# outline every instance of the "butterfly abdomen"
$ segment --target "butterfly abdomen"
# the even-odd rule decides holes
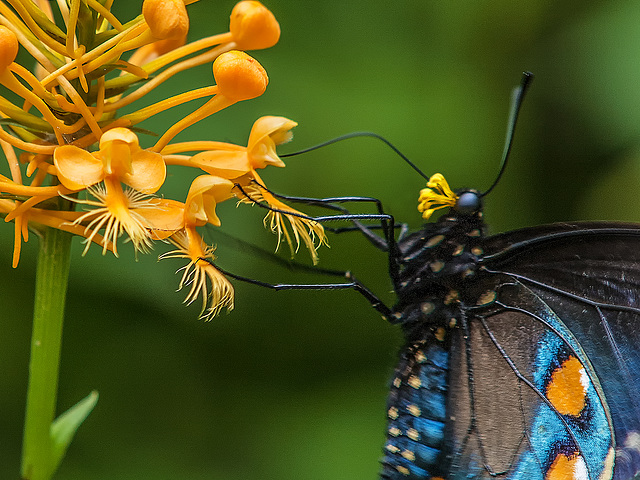
[[[434,339],[427,339],[404,347],[391,385],[387,412],[388,416],[387,441],[385,445],[385,456],[382,461],[383,466],[382,479],[420,479],[429,478],[442,452],[446,414],[445,405],[447,393],[448,355],[446,348]]]
[[[388,427],[381,479],[424,479],[441,476],[447,469],[445,434],[449,373],[450,332],[457,327],[460,316],[460,289],[475,275],[478,256],[481,252],[482,226],[479,215],[470,215],[463,219],[443,218],[437,223],[427,225],[421,230],[400,241],[398,263],[401,267],[395,283],[398,300],[394,310],[397,321],[401,324],[406,338],[391,384],[388,400]]]

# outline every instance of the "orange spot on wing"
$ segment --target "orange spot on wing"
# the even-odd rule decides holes
[[[563,454],[559,454],[555,459],[545,476],[545,480],[582,480],[587,478],[587,474],[586,465],[583,458],[577,453],[571,456],[567,456]]]
[[[586,387],[585,382],[586,376],[584,368],[581,362],[575,357],[571,357],[552,373],[551,379],[547,385],[546,390],[546,396],[551,403],[561,414],[566,415],[578,416],[585,406],[586,398]]]

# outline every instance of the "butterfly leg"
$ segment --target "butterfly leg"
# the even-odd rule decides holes
[[[354,226],[337,228],[325,226],[327,230],[333,233],[343,233],[358,230],[377,248],[382,251],[388,251],[390,242],[395,242],[393,231],[397,228],[401,228],[401,234],[408,228],[403,225],[397,227],[392,216],[385,213],[380,200],[373,197],[351,196],[320,198],[305,197],[282,195],[271,191],[263,185],[254,180],[253,183],[277,198],[293,202],[305,204],[340,212],[338,215],[315,217],[305,217],[319,222],[338,221],[351,221]],[[371,203],[375,205],[378,214],[353,214],[340,204],[344,203]],[[381,225],[369,226],[363,225],[360,220],[379,220]],[[383,229],[384,239],[377,235],[372,231],[376,229]],[[248,198],[252,200],[250,196],[239,184],[235,186]],[[265,208],[271,208],[265,205],[261,205]]]
[[[328,275],[344,277],[347,281],[343,283],[311,284],[273,284],[250,278],[237,275],[222,269],[208,260],[203,258],[206,261],[210,263],[224,275],[239,281],[271,289],[276,291],[285,290],[337,290],[352,289],[361,294],[372,306],[377,311],[387,320],[392,321],[392,313],[390,308],[372,292],[353,276],[350,272],[346,272],[323,269],[313,269],[317,272]]]
[[[389,274],[395,285],[399,274],[397,243],[395,239],[395,223],[394,216],[384,213],[380,200],[370,197],[336,197],[324,199],[305,199],[309,205],[314,201],[318,204],[330,209],[341,211],[346,213],[335,215],[313,217],[299,213],[274,208],[253,198],[240,184],[235,184],[236,188],[247,198],[260,207],[268,210],[294,216],[322,223],[330,221],[351,221],[365,236],[374,246],[389,253]],[[339,201],[363,201],[376,203],[379,213],[375,214],[352,214],[339,205],[334,205]],[[385,238],[380,238],[367,227],[361,224],[360,220],[379,220]],[[279,196],[284,199],[305,198],[303,197],[295,197]],[[406,231],[406,227],[401,227],[401,234]]]

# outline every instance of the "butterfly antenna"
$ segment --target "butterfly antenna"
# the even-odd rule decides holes
[[[371,137],[379,140],[386,144],[390,148],[421,176],[427,180],[430,178],[424,173],[396,147],[389,141],[385,138],[373,132],[353,132],[326,141],[319,144],[293,153],[283,154],[278,155],[282,158],[306,153],[344,140],[360,137]]]
[[[514,88],[511,97],[510,109],[505,142],[500,168],[497,176],[493,183],[485,192],[481,193],[481,196],[484,196],[491,192],[498,183],[506,168],[507,162],[511,149],[516,125],[520,109],[525,95],[534,76],[531,72],[524,72],[522,78],[520,85]]]

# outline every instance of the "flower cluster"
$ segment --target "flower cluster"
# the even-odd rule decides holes
[[[301,241],[309,248],[315,261],[317,246],[325,241],[323,227],[280,201],[267,188],[256,171],[269,165],[284,167],[274,148],[289,139],[296,123],[283,117],[265,116],[253,123],[247,147],[209,140],[171,143],[180,131],[235,103],[260,96],[269,84],[265,69],[244,50],[271,48],[279,40],[280,28],[273,14],[258,1],[240,1],[231,12],[229,31],[188,43],[189,18],[185,6],[196,0],[144,0],[141,15],[123,25],[110,11],[113,0],[60,0],[54,13],[49,0],[0,0],[0,82],[5,89],[0,98],[0,143],[8,164],[7,176],[0,174],[0,214],[15,226],[13,265],[18,265],[22,241],[28,241],[29,229],[57,228],[85,238],[86,250],[93,243],[117,256],[121,237],[131,240],[136,252],[148,252],[155,240],[170,242],[176,249],[162,256],[187,259],[180,286],[189,285],[188,304],[203,296],[203,317],[209,319],[222,308],[233,308],[233,290],[228,280],[212,265],[214,248],[205,244],[196,228],[209,224],[220,227],[215,205],[231,198],[244,203],[264,202],[271,209],[265,222],[295,250]],[[137,101],[172,76],[206,63],[212,65],[214,84],[182,93],[120,116],[119,110]],[[138,135],[146,131],[137,126],[147,118],[183,103],[204,98],[200,106],[159,134],[152,145],[143,148]],[[182,199],[167,199],[156,194],[165,181],[168,166],[192,167],[202,172],[190,185]],[[37,65],[32,73],[15,61],[21,46],[31,58],[26,63]],[[57,26],[54,19],[62,19],[64,26]]]

